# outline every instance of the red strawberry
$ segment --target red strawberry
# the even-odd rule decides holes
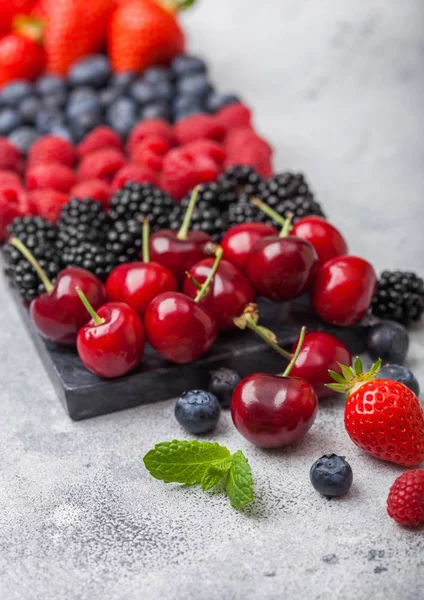
[[[146,120],[139,123],[134,127],[129,137],[127,145],[127,151],[130,156],[132,156],[133,151],[136,146],[147,138],[153,136],[162,138],[168,142],[169,146],[174,145],[175,140],[172,128],[167,122],[160,119],[152,119],[150,120]]]
[[[22,155],[20,151],[5,138],[0,138],[0,169],[5,170],[9,170],[18,173],[22,173],[24,165],[24,160]]]
[[[161,182],[161,187],[178,201],[198,184],[213,181],[217,178],[220,172],[220,168],[214,160],[207,156],[198,154],[193,154],[187,151],[183,148],[172,149],[164,158]]]
[[[62,207],[68,202],[69,198],[67,194],[53,189],[47,188],[45,189],[38,189],[30,192],[29,197],[30,200],[35,207],[38,215],[52,222],[56,222],[59,218]]]
[[[82,157],[101,149],[110,148],[114,148],[120,151],[123,151],[123,146],[122,141],[118,134],[112,129],[106,126],[98,126],[89,133],[79,144],[78,149],[79,156]]]
[[[110,187],[106,182],[99,179],[93,179],[81,182],[72,187],[69,194],[72,197],[81,199],[90,198],[101,202],[104,207],[107,209],[111,195],[111,191]]]
[[[118,171],[115,176],[112,183],[112,188],[113,192],[123,187],[126,182],[131,181],[139,183],[149,182],[156,186],[158,185],[158,177],[155,172],[147,168],[132,164],[128,164]]]
[[[37,78],[43,70],[45,63],[45,54],[42,47],[39,44],[16,33],[11,33],[0,39],[0,86],[15,79],[24,79],[33,80]]]
[[[29,13],[33,7],[35,0],[0,0],[0,36],[5,35],[11,31],[13,22],[17,15],[24,15]]]
[[[377,361],[368,373],[364,373],[360,359],[356,357],[353,367],[341,366],[343,376],[332,371],[329,372],[337,383],[327,385],[333,390],[347,393],[348,398],[345,409],[345,427],[353,442],[359,447],[375,457],[405,466],[417,466],[424,460],[424,412],[417,397],[411,390],[401,383],[384,379],[374,379],[380,368],[382,360]]]
[[[215,116],[216,122],[220,124],[227,131],[235,128],[247,126],[251,126],[251,111],[247,106],[241,103],[235,103],[222,108]]]
[[[394,519],[399,524],[406,527],[418,527],[424,524],[424,469],[414,469],[406,472],[399,476],[391,487],[387,502],[387,511],[390,517]]]
[[[107,183],[111,183],[115,175],[125,164],[125,158],[121,152],[112,148],[102,149],[87,155],[82,160],[79,166],[78,172],[79,180],[84,181],[91,179],[101,179]]]
[[[216,118],[209,115],[197,114],[185,118],[179,121],[174,127],[174,133],[178,144],[182,145],[194,141],[202,139],[209,139],[217,141],[222,141],[225,135],[225,130],[223,126],[217,122]]]
[[[224,164],[226,157],[226,153],[225,149],[223,145],[217,142],[210,140],[202,139],[184,145],[184,150],[194,155],[198,154],[200,155],[204,155],[214,160],[217,164],[221,166]]]
[[[176,20],[175,16],[153,0],[127,0],[119,5],[115,11],[111,20],[108,39],[109,54],[114,70],[118,72],[127,71],[141,71],[154,64],[165,64],[170,62],[174,56],[180,54],[184,51],[185,41],[183,32]]]
[[[131,163],[141,166],[146,167],[155,171],[161,171],[163,162],[163,158],[169,149],[169,143],[164,138],[157,136],[151,136],[146,138],[134,147],[131,154]]]
[[[43,189],[51,188],[60,192],[66,193],[76,184],[76,178],[72,170],[68,167],[58,162],[37,164],[29,167],[26,174],[26,185],[28,190]]]
[[[28,163],[32,165],[48,162],[56,161],[70,167],[74,165],[77,159],[77,154],[75,149],[71,143],[63,138],[52,135],[47,135],[34,142],[28,154]]]

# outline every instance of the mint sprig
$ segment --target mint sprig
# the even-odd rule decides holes
[[[186,441],[173,440],[173,441],[159,443],[143,457],[146,468],[152,476],[167,483],[174,482],[184,484],[200,484],[205,492],[225,480],[225,489],[232,506],[237,509],[242,509],[253,501],[253,479],[249,463],[241,450],[231,455],[230,451],[225,447],[213,442],[200,442],[196,440]]]

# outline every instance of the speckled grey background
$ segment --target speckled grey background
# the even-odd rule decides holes
[[[156,441],[185,436],[172,417],[172,401],[75,424],[66,417],[1,281],[0,342],[1,395],[0,476],[0,599],[5,600],[198,600],[285,599],[410,600],[421,598],[424,584],[423,536],[397,528],[384,513],[388,488],[402,469],[372,460],[354,447],[343,430],[341,399],[324,402],[310,434],[297,446],[276,452],[265,452],[248,445],[234,430],[226,413],[213,437],[233,449],[242,448],[250,460],[256,478],[256,503],[242,515],[232,510],[223,496],[163,484],[147,476],[140,458]],[[352,251],[370,258],[379,270],[389,266],[424,271],[422,225],[424,218],[423,68],[424,50],[423,0],[370,0],[364,3],[353,0],[205,0],[185,19],[193,51],[204,53],[220,88],[240,91],[255,107],[258,127],[277,146],[277,167],[304,170],[328,213],[347,235]],[[327,502],[311,489],[307,474],[313,459],[330,450],[349,457],[356,479],[348,498]],[[424,328],[413,332],[410,362],[424,386]]]

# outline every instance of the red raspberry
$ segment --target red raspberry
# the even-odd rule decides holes
[[[0,189],[6,186],[12,185],[13,186],[21,186],[21,181],[19,177],[15,172],[8,170],[0,170]]]
[[[251,111],[247,106],[241,103],[235,103],[222,108],[215,116],[216,122],[220,124],[227,132],[234,128],[246,126],[251,126]]]
[[[59,218],[62,207],[67,203],[69,199],[68,194],[60,192],[54,189],[45,188],[47,189],[38,189],[30,192],[29,197],[36,209],[38,215],[52,222],[56,222]]]
[[[70,167],[73,167],[77,159],[77,152],[70,142],[60,137],[52,135],[46,135],[38,140],[32,145],[28,155],[28,164],[33,165],[43,163],[58,162]]]
[[[78,172],[79,180],[82,181],[93,179],[100,179],[109,184],[111,183],[115,175],[125,164],[125,159],[122,153],[115,149],[111,148],[109,149],[102,149],[88,155],[83,158],[79,166]]]
[[[194,155],[183,148],[177,148],[170,151],[165,157],[162,170],[161,187],[178,201],[194,187],[198,184],[213,181],[219,176],[220,169],[216,162],[207,156],[198,154]]]
[[[171,147],[175,141],[172,128],[166,121],[159,119],[151,119],[149,120],[145,120],[137,124],[133,129],[130,135],[127,145],[127,151],[129,155],[132,155],[133,149],[137,145],[147,137],[155,136],[156,137],[160,137],[166,140]]]
[[[16,217],[21,216],[21,212],[19,202],[16,196],[13,200],[9,194],[5,193],[0,189],[0,242],[7,240],[8,234],[7,229],[10,224]]]
[[[406,527],[417,527],[424,524],[424,469],[413,469],[405,472],[396,479],[389,492],[387,503],[387,509],[389,516],[399,524]]]
[[[232,154],[244,149],[248,146],[254,146],[262,149],[264,156],[270,157],[273,153],[273,149],[265,139],[256,134],[254,130],[249,127],[245,126],[243,127],[236,128],[229,131],[225,141],[225,147],[228,154]]]
[[[120,151],[123,151],[123,144],[121,139],[117,133],[112,129],[106,126],[98,126],[89,133],[78,146],[78,152],[80,157],[83,157],[98,150],[108,148],[114,148]]]
[[[26,175],[26,185],[28,190],[43,189],[50,188],[67,194],[76,182],[76,178],[74,172],[68,167],[58,162],[51,162],[49,163],[45,163],[33,165],[28,168]]]
[[[24,160],[22,155],[20,151],[5,138],[0,138],[0,169],[5,170],[10,170],[17,173],[22,173],[24,166]]]
[[[137,165],[147,167],[155,171],[160,171],[162,168],[163,158],[170,148],[168,141],[161,137],[155,136],[146,137],[146,138],[133,147],[131,155],[131,162]]]
[[[106,182],[99,179],[93,179],[91,180],[87,180],[76,184],[70,191],[70,197],[82,199],[89,198],[99,201],[107,209],[112,192],[110,186]]]
[[[147,168],[132,164],[128,164],[115,174],[112,184],[112,188],[113,192],[123,187],[126,182],[131,181],[139,183],[149,182],[157,186],[158,184],[158,178],[155,172]]]
[[[226,153],[225,149],[223,145],[215,141],[204,139],[200,140],[197,140],[188,144],[184,145],[184,150],[194,155],[198,154],[207,156],[215,161],[218,165],[222,166],[226,158]]]
[[[209,139],[217,141],[222,141],[224,138],[226,130],[221,124],[217,122],[216,118],[210,115],[198,114],[184,118],[174,126],[174,132],[177,142],[181,145],[202,139]]]

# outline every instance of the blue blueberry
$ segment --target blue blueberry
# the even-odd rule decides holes
[[[407,329],[399,323],[394,321],[384,321],[370,327],[367,336],[367,350],[373,360],[382,359],[384,363],[389,363],[402,364],[406,357],[409,345],[409,337]]]
[[[396,364],[387,364],[382,367],[377,375],[377,379],[388,379],[400,382],[410,389],[419,397],[420,389],[419,384],[415,376],[409,369],[404,366]]]
[[[95,90],[89,87],[80,87],[74,89],[69,96],[68,103],[66,109],[66,116],[71,121],[78,115],[85,112],[100,110],[100,104],[99,97]]]
[[[164,81],[169,82],[172,76],[170,70],[164,67],[151,67],[144,72],[144,81],[155,84]]]
[[[101,125],[103,121],[101,112],[95,108],[80,113],[75,116],[70,122],[70,126],[74,139],[79,143],[85,136],[88,133],[97,126]]]
[[[39,138],[39,134],[35,128],[28,126],[23,126],[16,129],[9,135],[8,140],[18,148],[26,155],[34,142]]]
[[[208,392],[200,390],[191,390],[183,393],[181,397],[177,400],[175,407],[175,416],[180,425],[189,432],[195,434],[205,433],[215,428],[219,420],[221,412],[221,408],[218,399],[212,394]]]
[[[191,96],[183,95],[179,95],[174,99],[173,106],[173,112],[179,112],[192,109],[193,108],[198,110],[205,111],[204,106],[201,99]]]
[[[19,105],[18,110],[23,122],[29,124],[35,123],[36,117],[40,109],[40,101],[37,97],[33,96],[29,96],[23,100]]]
[[[68,81],[72,87],[83,86],[91,86],[99,89],[104,86],[111,74],[110,64],[106,56],[101,54],[94,54],[83,58],[74,63],[69,72],[68,77]]]
[[[142,105],[150,104],[162,100],[167,101],[172,99],[173,95],[173,86],[167,81],[161,81],[154,84],[141,79],[133,83],[130,88],[130,94],[132,98]]]
[[[323,495],[329,497],[340,496],[347,493],[351,486],[353,481],[353,473],[349,464],[344,457],[340,457],[334,454],[325,455],[315,461],[310,470],[310,480],[314,488]]]
[[[213,88],[206,75],[200,74],[193,74],[195,75],[190,75],[181,79],[177,83],[177,92],[182,95],[189,95],[201,98],[205,97],[213,91]]]
[[[188,55],[180,55],[173,59],[171,64],[171,68],[175,75],[179,77],[189,74],[202,73],[206,73],[206,66],[205,62],[201,59],[197,57]]]
[[[22,119],[17,111],[16,111],[11,108],[4,108],[0,110],[0,136],[7,136],[14,130],[19,127],[22,123]]]
[[[211,113],[215,113],[224,107],[228,105],[240,102],[240,98],[233,94],[224,94],[213,92],[207,96],[206,103],[205,103],[207,110]]]
[[[56,92],[44,97],[42,100],[42,105],[46,108],[52,108],[52,109],[56,108],[60,109],[64,107],[68,99],[67,91],[62,91],[60,92]]]
[[[35,86],[37,93],[42,97],[47,97],[47,96],[65,93],[67,92],[67,86],[65,80],[60,77],[52,75],[46,75],[39,78],[36,83]]]
[[[113,87],[121,89],[123,91],[128,91],[129,87],[137,78],[137,74],[131,71],[127,71],[129,72],[125,72],[113,74],[108,83],[108,87]]]
[[[200,105],[196,105],[191,107],[184,110],[181,110],[174,112],[174,121],[177,122],[195,114],[200,114],[205,113],[205,111]]]
[[[51,134],[65,139],[71,142],[71,143],[75,143],[76,141],[76,137],[73,133],[69,128],[69,127],[64,124],[60,125],[56,125],[52,127],[50,132]]]
[[[119,99],[108,108],[106,114],[106,120],[107,124],[123,137],[127,137],[137,120],[137,105],[135,101],[129,98],[124,97]]]
[[[1,91],[0,96],[0,101],[2,105],[11,107],[16,108],[19,103],[25,98],[29,96],[33,93],[33,88],[31,84],[26,81],[22,80],[17,80],[13,82],[4,86]]]
[[[241,380],[240,375],[234,370],[226,368],[221,368],[210,373],[209,391],[217,397],[220,402],[222,407],[228,408],[230,405],[233,393],[236,387]]]
[[[99,99],[100,105],[104,108],[106,108],[121,97],[123,92],[119,87],[107,87],[100,91],[99,95]]]
[[[139,117],[141,120],[152,119],[162,119],[170,121],[172,113],[169,104],[162,102],[156,102],[143,107],[139,113]]]
[[[56,109],[49,109],[43,108],[37,113],[36,118],[36,127],[39,133],[44,134],[51,133],[53,127],[64,124],[64,116],[62,112]]]

